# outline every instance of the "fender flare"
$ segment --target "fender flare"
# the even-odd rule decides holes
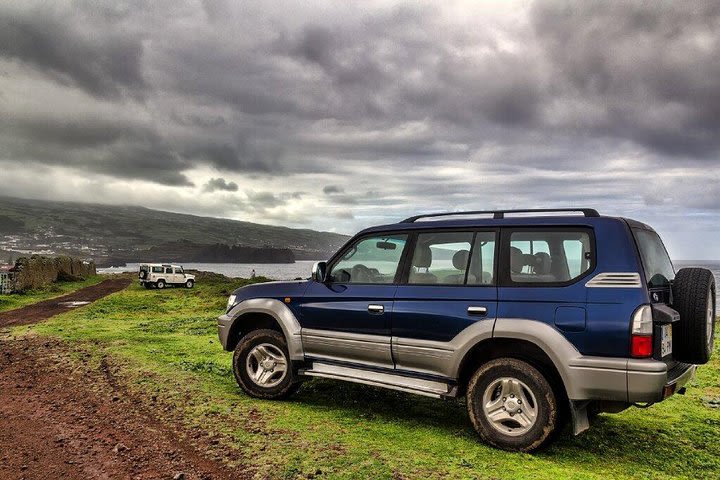
[[[279,325],[286,339],[291,360],[304,360],[304,354],[301,337],[301,327],[294,314],[285,304],[278,300],[265,298],[258,298],[244,300],[231,309],[227,314],[219,318],[222,323],[225,317],[228,321],[226,327],[229,333],[236,321],[240,321],[241,317],[247,314],[254,313],[259,313],[268,315],[274,318]]]

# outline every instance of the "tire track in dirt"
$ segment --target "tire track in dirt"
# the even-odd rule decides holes
[[[201,440],[191,444],[178,429],[157,419],[134,399],[124,395],[106,379],[106,371],[77,369],[62,361],[64,346],[61,341],[32,337],[0,340],[0,416],[2,423],[0,430],[0,478],[15,479],[81,478],[108,479],[124,478],[141,480],[148,479],[237,479],[250,478],[252,473],[242,468],[229,468],[220,461],[209,457],[218,453],[211,443]]]
[[[130,284],[131,280],[127,278],[112,278],[63,296],[43,301],[17,309],[0,313],[0,327],[24,325],[40,322],[58,314],[68,311],[71,307],[66,304],[69,302],[85,302],[90,303],[125,288]]]

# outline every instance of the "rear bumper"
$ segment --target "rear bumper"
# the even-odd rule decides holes
[[[592,357],[579,357],[571,362],[568,369],[569,377],[568,393],[571,400],[603,400],[636,403],[652,403],[661,401],[676,392],[691,379],[696,369],[696,365],[678,364],[669,371],[666,363],[650,359],[631,359]]]
[[[628,402],[647,402],[651,403],[661,401],[673,394],[691,380],[696,370],[696,365],[679,364],[668,371],[664,363],[656,362],[664,366],[663,370],[658,372],[654,371],[648,371],[638,367],[642,367],[642,365],[637,365],[630,361],[628,365],[627,377],[628,387]]]

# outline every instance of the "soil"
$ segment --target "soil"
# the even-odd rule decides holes
[[[81,306],[85,302],[91,302],[126,288],[130,284],[131,280],[127,278],[115,278],[102,281],[95,285],[81,289],[69,294],[40,302],[18,309],[0,313],[0,327],[15,326],[36,323],[68,310],[77,306]],[[73,306],[70,302],[82,302],[77,303]]]
[[[249,478],[252,473],[242,468],[230,468],[221,462],[222,454],[216,441],[200,432],[190,432],[157,418],[149,407],[125,392],[115,379],[106,361],[95,367],[85,364],[80,367],[65,361],[70,347],[58,340],[28,336],[18,337],[7,335],[0,339],[0,479],[232,479]],[[58,303],[73,301],[91,301],[127,286],[127,280],[110,280],[67,296],[27,307],[1,315],[0,325],[16,325],[40,321],[68,309]]]

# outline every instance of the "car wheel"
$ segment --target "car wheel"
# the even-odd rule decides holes
[[[483,440],[498,448],[511,451],[530,452],[541,447],[551,438],[560,425],[557,399],[549,382],[538,370],[526,362],[512,358],[499,358],[486,363],[477,370],[470,380],[467,391],[467,407],[471,421],[475,429]]]
[[[159,289],[163,289],[165,286],[165,282],[162,280],[158,280],[156,283],[156,287]]]
[[[716,288],[713,274],[710,270],[701,268],[683,268],[678,271],[672,284],[673,298],[673,307],[680,315],[680,321],[673,324],[673,356],[675,360],[693,364],[704,364],[708,362],[713,351],[716,319]]]
[[[237,383],[249,396],[265,399],[280,399],[285,398],[291,394],[298,388],[299,384],[296,380],[289,357],[286,341],[282,333],[274,330],[263,329],[250,332],[242,338],[235,349],[233,357],[233,370]]]
[[[185,287],[189,289],[193,288],[194,284],[194,281],[192,280],[187,280],[186,284],[185,282]]]

